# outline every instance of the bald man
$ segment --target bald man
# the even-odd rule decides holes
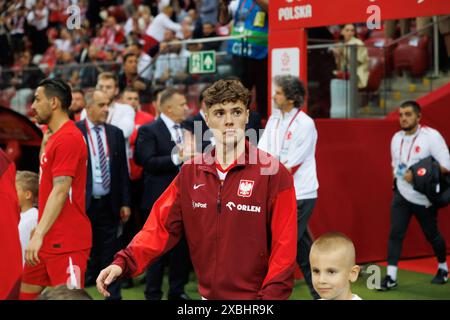
[[[310,253],[310,262],[312,274],[312,280],[314,288],[319,294],[323,300],[361,300],[361,298],[351,292],[351,284],[357,280],[360,268],[355,262],[355,248],[351,240],[341,233],[328,233],[318,238],[312,245]]]

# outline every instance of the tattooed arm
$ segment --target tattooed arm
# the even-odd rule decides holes
[[[38,254],[42,245],[43,239],[58,217],[66,201],[72,182],[72,177],[64,176],[60,176],[53,179],[53,187],[45,206],[42,217],[35,230],[25,252],[25,259],[27,264],[36,265],[39,261]]]

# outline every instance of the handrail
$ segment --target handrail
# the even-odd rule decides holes
[[[432,26],[446,20],[450,18],[450,16],[445,16],[441,18],[443,19],[438,19],[424,26],[423,28],[417,29],[406,34],[400,37],[392,42],[387,46],[386,47],[394,45],[415,34],[423,30],[427,29]]]
[[[308,44],[307,49],[326,49],[331,47],[346,46],[354,46],[354,44],[350,45],[346,45],[345,43],[341,42],[333,42],[335,43],[325,44],[309,45]]]
[[[72,64],[60,65],[55,64],[52,68],[52,70],[62,68],[70,68],[68,67],[80,68],[92,66],[98,66],[100,67],[105,66],[116,65],[120,65],[120,63],[115,61],[116,62],[100,62],[92,63],[94,62]],[[43,71],[43,69],[46,69],[51,67],[49,66],[44,66],[48,63],[39,63],[39,65],[30,67],[28,66],[24,68],[18,67],[20,68],[0,68],[0,73],[7,72],[14,72],[12,73],[19,72],[37,70]]]
[[[266,36],[248,35],[239,35],[235,36],[223,36],[204,38],[195,39],[183,40],[176,40],[168,42],[166,43],[169,45],[197,44],[200,43],[214,42],[232,40],[246,39],[249,38],[259,38],[263,39],[267,38]]]
[[[446,20],[446,19],[450,19],[450,16],[444,16],[437,20],[426,25],[422,28],[415,30],[404,35],[393,41],[388,44],[384,43],[380,48],[386,48],[390,46],[394,45],[413,35],[434,25]],[[309,45],[308,44],[307,49],[322,49],[337,46],[341,46],[346,45],[342,42],[334,42],[336,43],[325,44],[321,44]]]

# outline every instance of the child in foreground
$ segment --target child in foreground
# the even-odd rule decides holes
[[[314,288],[323,300],[362,300],[358,295],[351,293],[351,284],[357,280],[360,268],[355,262],[355,248],[351,240],[341,233],[328,233],[321,236],[313,243],[310,253],[310,260],[312,275],[312,280]]]
[[[37,205],[38,199],[39,179],[36,173],[28,171],[18,171],[16,175],[16,188],[21,212],[20,217],[19,230],[20,240],[22,248],[22,252],[23,264],[25,261],[25,250],[31,237],[32,230],[37,227],[38,219],[38,212]]]

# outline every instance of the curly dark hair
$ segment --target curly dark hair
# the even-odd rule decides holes
[[[216,104],[222,104],[230,102],[235,102],[240,101],[247,107],[250,97],[250,93],[248,89],[238,80],[218,80],[216,82],[203,92],[203,97],[205,104],[208,109],[212,106]]]
[[[305,87],[302,82],[299,78],[292,75],[279,75],[274,78],[275,85],[279,87],[283,90],[284,94],[288,100],[292,100],[294,103],[294,107],[298,108],[302,106],[306,93]]]

